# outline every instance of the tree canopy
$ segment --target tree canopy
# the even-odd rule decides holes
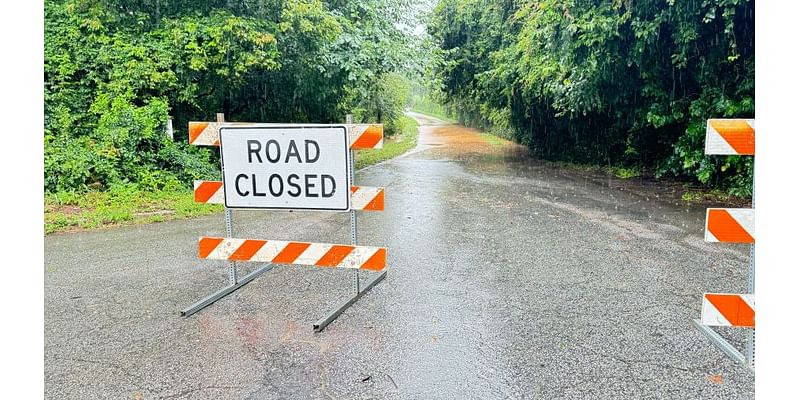
[[[395,99],[408,91],[403,72],[411,69],[416,47],[399,25],[411,18],[405,11],[406,0],[350,0],[332,1],[310,0],[207,0],[203,1],[45,0],[45,56],[44,75],[45,109],[45,190],[49,192],[101,189],[124,183],[157,189],[167,186],[188,186],[193,179],[217,176],[216,153],[187,145],[187,121],[213,121],[215,113],[223,112],[230,121],[275,122],[342,122],[346,113],[355,113],[356,121],[385,122],[390,135],[404,103]],[[173,115],[177,130],[174,141],[164,134],[167,117]]]

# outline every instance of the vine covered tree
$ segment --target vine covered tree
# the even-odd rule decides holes
[[[657,176],[672,175],[722,187],[737,195],[749,195],[752,172],[752,157],[709,158],[703,152],[705,119],[712,118],[754,117],[754,0],[646,1],[553,0],[527,1],[441,0],[434,10],[427,28],[437,48],[433,67],[437,90],[464,123],[489,130],[527,145],[541,158],[574,162],[643,167],[655,171]]]

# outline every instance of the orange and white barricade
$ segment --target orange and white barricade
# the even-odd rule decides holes
[[[755,155],[755,119],[709,119],[707,122],[705,148],[705,154],[710,155]]]
[[[199,241],[199,255],[200,259],[254,262],[267,262],[277,264],[289,264],[335,268],[361,269],[376,271],[383,271],[386,266],[386,248],[376,247],[270,240],[238,239],[217,237],[202,237]]]
[[[384,188],[378,187],[351,186],[351,208],[355,210],[368,211],[384,211]],[[194,182],[194,201],[198,203],[215,204],[224,204],[224,193],[222,181],[205,181],[199,180]]]
[[[385,188],[349,185],[350,190],[343,195],[341,191],[335,192],[348,207],[336,208],[307,208],[298,203],[280,208],[290,210],[295,209],[341,211],[349,211],[351,218],[351,244],[334,244],[293,241],[233,238],[233,214],[228,206],[242,208],[231,202],[240,190],[238,175],[227,192],[223,181],[194,181],[194,198],[197,203],[225,205],[226,237],[201,237],[198,243],[198,253],[200,260],[226,260],[228,267],[229,285],[199,301],[182,311],[182,315],[188,316],[230,293],[278,264],[288,264],[332,268],[351,269],[353,276],[353,295],[313,325],[315,331],[320,331],[341,313],[386,276],[387,248],[357,245],[356,211],[384,211]],[[379,124],[353,124],[349,114],[346,124],[333,125],[313,124],[273,124],[224,122],[224,117],[218,113],[216,122],[189,122],[189,143],[194,145],[219,146],[223,163],[228,154],[222,144],[224,140],[233,140],[231,149],[238,149],[236,143],[245,135],[255,135],[256,139],[247,139],[247,156],[243,158],[234,153],[231,160],[246,160],[250,164],[255,157],[261,162],[261,157],[258,153],[262,148],[257,139],[263,132],[285,130],[270,137],[274,139],[280,136],[294,142],[295,132],[307,132],[306,146],[320,136],[314,136],[312,131],[339,130],[337,142],[328,147],[342,166],[340,187],[348,188],[344,183],[353,182],[355,150],[383,148],[383,126]],[[251,262],[268,263],[241,278],[237,275],[236,262]],[[367,283],[361,285],[359,271],[377,272]],[[314,142],[317,154],[310,156],[306,147],[306,166],[310,157],[319,157],[320,146]],[[286,154],[287,164],[291,153],[300,161],[300,156],[292,152],[291,146]],[[252,193],[256,195],[256,175],[252,176]],[[268,206],[255,206],[247,208],[260,209],[276,209]],[[228,171],[223,165],[223,180]],[[266,192],[257,194],[266,197]]]
[[[705,231],[705,241],[710,242],[739,243],[755,243],[755,214],[753,209],[721,208],[707,208]]]
[[[701,321],[703,325],[712,326],[744,327],[755,328],[755,314],[754,295],[750,294],[704,293],[701,314]]]
[[[705,293],[703,296],[700,319],[693,321],[699,330],[707,336],[713,343],[734,360],[754,368],[755,317],[754,290],[754,278],[755,272],[754,255],[755,233],[755,212],[754,208],[707,208],[704,237],[706,242],[750,244],[750,266],[748,276],[748,294],[719,293]],[[706,155],[755,155],[755,119],[709,119],[707,123],[705,149]],[[754,332],[748,337],[746,353],[743,354],[710,327],[715,326],[752,328]]]

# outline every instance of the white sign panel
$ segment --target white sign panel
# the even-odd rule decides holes
[[[224,127],[220,129],[220,143],[222,159],[225,205],[229,208],[350,211],[349,142],[345,125],[276,125],[265,127]]]

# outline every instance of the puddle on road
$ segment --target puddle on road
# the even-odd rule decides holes
[[[440,196],[453,199],[455,203],[483,198],[487,201],[472,206],[495,208],[506,207],[510,214],[544,208],[561,210],[553,218],[577,218],[597,221],[623,237],[632,236],[650,239],[668,237],[681,245],[719,253],[744,254],[745,247],[737,246],[724,248],[708,246],[702,238],[706,207],[745,207],[750,206],[742,201],[688,203],[681,198],[686,190],[682,184],[642,177],[621,179],[601,171],[567,167],[534,158],[525,146],[483,134],[477,130],[417,116],[421,121],[418,147],[409,156],[415,163],[450,163],[460,169],[462,178],[469,183]],[[527,204],[510,204],[506,198],[514,198]],[[439,170],[443,166],[436,164],[433,168]]]
[[[451,278],[450,285],[424,287],[419,283],[433,280],[416,269],[413,284],[418,293],[428,293],[443,312],[436,316],[431,309],[401,308],[404,314],[433,316],[445,326],[467,325],[470,329],[456,338],[432,323],[398,327],[395,331],[433,332],[430,350],[402,353],[399,369],[419,386],[428,389],[424,376],[412,376],[414,366],[430,367],[445,362],[451,369],[434,375],[438,382],[457,380],[457,376],[485,375],[488,370],[493,380],[467,389],[489,397],[506,398],[518,396],[500,391],[518,386],[516,374],[535,375],[579,372],[588,380],[595,379],[596,364],[615,369],[618,365],[604,354],[616,354],[625,359],[642,359],[634,347],[649,349],[642,353],[674,355],[662,349],[688,342],[693,328],[672,329],[698,310],[694,284],[710,275],[706,270],[717,267],[726,272],[724,281],[741,282],[746,258],[746,247],[712,247],[703,242],[704,209],[710,204],[688,204],[681,199],[684,189],[681,185],[644,178],[621,179],[601,172],[560,166],[533,158],[525,146],[488,138],[475,129],[446,124],[421,124],[419,143],[411,162],[398,164],[430,191],[421,197],[410,183],[405,186],[414,192],[413,203],[421,223],[398,242],[406,244],[437,237],[429,253],[446,255],[440,263],[425,262],[425,247],[413,251],[421,265],[440,265],[438,279]],[[630,379],[637,374],[623,368],[616,375],[600,376],[610,382]],[[741,331],[721,333],[741,349],[745,336]],[[554,332],[564,332],[564,343],[538,339]],[[679,354],[668,361],[682,368],[689,364]],[[663,310],[648,303],[654,299],[671,304]],[[561,236],[572,240],[572,247],[558,243]],[[535,362],[523,361],[525,353],[537,357]],[[453,389],[443,382],[430,387]],[[586,314],[561,312],[587,309]],[[604,314],[610,302],[616,311]],[[439,185],[426,184],[435,178]],[[559,315],[551,320],[541,316]]]

